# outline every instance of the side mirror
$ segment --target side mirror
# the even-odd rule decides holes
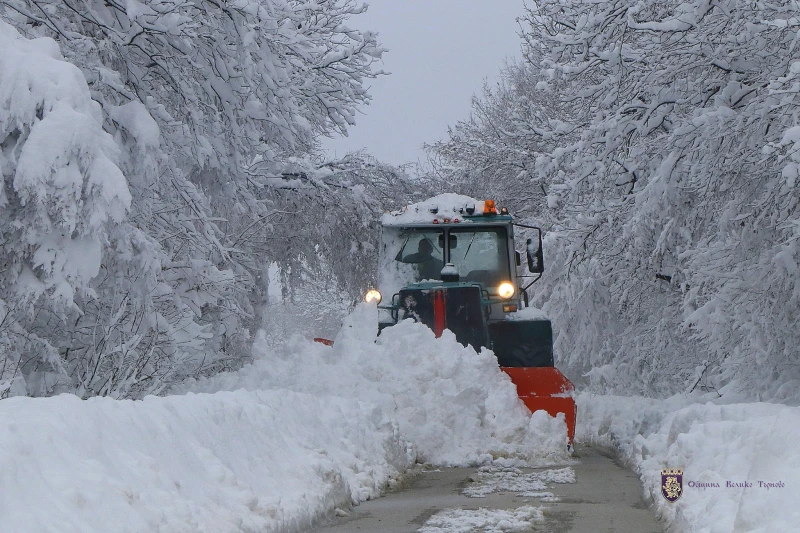
[[[541,231],[539,230],[538,243],[535,243],[533,239],[527,239],[526,243],[528,268],[530,272],[540,274],[544,272],[543,255]]]

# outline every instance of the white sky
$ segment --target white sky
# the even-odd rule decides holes
[[[481,91],[484,79],[494,80],[507,57],[519,57],[520,42],[516,17],[523,15],[523,0],[366,0],[370,7],[367,13],[351,19],[350,25],[358,29],[378,31],[381,44],[390,50],[383,55],[383,69],[392,74],[369,81],[373,101],[358,117],[347,138],[323,139],[323,145],[333,157],[365,147],[380,160],[393,164],[426,159],[420,145],[445,137],[448,126],[469,116],[471,96]]]

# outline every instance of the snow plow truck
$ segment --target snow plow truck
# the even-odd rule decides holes
[[[552,323],[540,310],[528,306],[528,290],[544,273],[541,228],[516,223],[506,208],[498,208],[492,200],[481,201],[455,194],[443,194],[383,216],[379,260],[378,285],[364,296],[367,301],[376,301],[380,310],[379,329],[383,329],[406,319],[413,319],[431,328],[438,338],[446,328],[450,330],[461,344],[489,348],[494,352],[502,369],[517,387],[518,395],[531,412],[543,409],[553,416],[563,412],[567,426],[570,447],[575,436],[576,406],[573,398],[574,386],[554,365]],[[523,243],[515,243],[514,228],[519,228],[530,237]]]

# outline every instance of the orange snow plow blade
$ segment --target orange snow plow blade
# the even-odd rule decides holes
[[[516,385],[519,397],[532,413],[538,410],[544,410],[554,417],[559,413],[564,413],[568,431],[569,445],[572,446],[575,432],[576,418],[576,406],[573,398],[574,386],[556,367],[501,367],[510,377],[512,382]]]

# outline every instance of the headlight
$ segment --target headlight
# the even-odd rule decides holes
[[[372,289],[366,293],[365,298],[365,302],[369,303],[375,301],[377,305],[380,303],[382,298],[381,294],[378,290]]]
[[[498,293],[501,298],[508,299],[513,296],[515,291],[514,286],[508,282],[504,282],[499,285],[498,289]]]

